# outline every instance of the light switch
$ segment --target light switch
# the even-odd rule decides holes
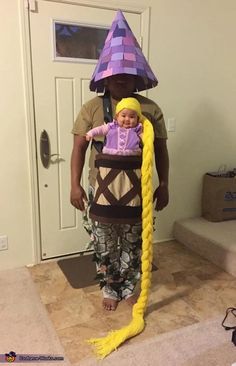
[[[167,124],[167,128],[168,132],[175,132],[176,130],[176,119],[174,118],[168,118]]]

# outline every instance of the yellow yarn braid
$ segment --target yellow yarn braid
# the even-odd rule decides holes
[[[130,324],[118,330],[109,332],[107,336],[102,338],[92,338],[87,342],[94,345],[97,356],[102,359],[120,346],[124,341],[141,333],[145,326],[144,317],[144,313],[147,305],[149,288],[151,283],[151,272],[152,256],[153,252],[152,248],[153,232],[153,199],[152,180],[153,158],[153,148],[154,134],[151,122],[144,117],[143,124],[143,154],[141,172],[142,202],[142,256],[141,258],[142,264],[141,291],[138,299],[132,310],[132,320]]]

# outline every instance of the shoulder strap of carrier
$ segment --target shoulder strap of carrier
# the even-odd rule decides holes
[[[112,106],[111,102],[110,93],[106,91],[102,97],[103,101],[103,109],[104,119],[105,123],[111,122],[113,119]],[[98,153],[99,151],[99,154],[102,150],[103,146],[103,142],[99,141],[95,141],[93,138],[92,142],[92,146],[94,146]]]
[[[105,92],[102,98],[103,98],[103,103],[104,121],[107,123],[112,121],[113,119],[112,107],[111,102],[110,94],[109,92]]]

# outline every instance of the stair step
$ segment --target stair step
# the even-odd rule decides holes
[[[208,221],[202,217],[197,217],[176,221],[174,224],[173,234],[175,239],[183,244],[191,250],[202,256],[231,274],[236,277],[236,220],[232,220],[220,222],[212,222]]]

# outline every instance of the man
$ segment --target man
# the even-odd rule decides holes
[[[155,161],[160,185],[154,190],[155,210],[162,210],[168,203],[169,198],[168,191],[168,181],[169,161],[166,141],[167,137],[165,125],[161,110],[153,101],[133,92],[148,89],[157,85],[157,81],[125,19],[119,10],[106,39],[105,45],[91,80],[90,89],[98,92],[105,90],[110,99],[111,107],[114,116],[116,104],[123,98],[133,96],[141,103],[142,114],[152,122],[155,137],[154,142]],[[140,266],[141,222],[125,228],[127,235],[124,240],[126,249],[118,250],[117,236],[108,237],[110,230],[122,230],[122,226],[118,228],[104,225],[100,228],[93,223],[95,238],[98,238],[97,232],[103,232],[105,239],[105,243],[97,241],[95,247],[95,256],[97,260],[97,268],[101,286],[103,290],[103,307],[107,310],[115,310],[120,300],[125,299],[129,304],[133,305],[137,299],[133,292],[140,275]],[[85,136],[88,130],[104,123],[103,97],[96,97],[83,105],[73,128],[74,142],[71,159],[71,204],[82,212],[85,208],[84,203],[87,199],[87,195],[81,184],[81,180],[88,143]],[[95,144],[93,144],[90,155],[89,184],[94,189],[97,171],[94,166],[95,157],[97,153]]]

